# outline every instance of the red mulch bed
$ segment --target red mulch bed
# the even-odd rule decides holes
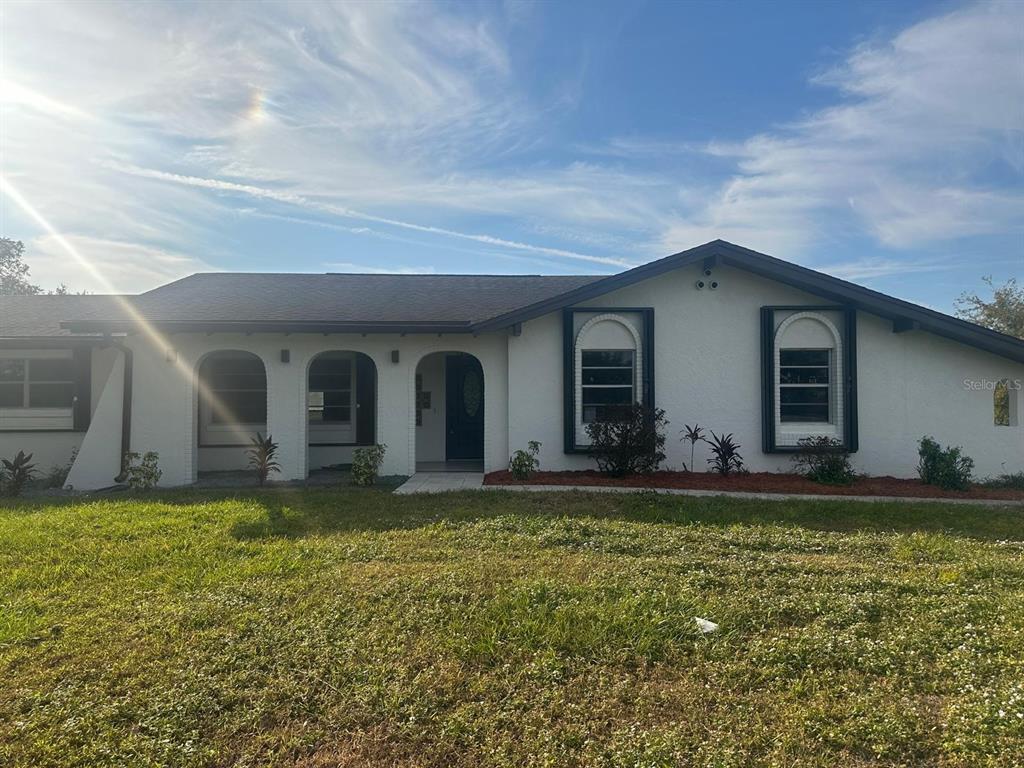
[[[564,485],[669,488],[790,494],[829,495],[888,496],[928,498],[952,498],[1014,500],[1024,501],[1024,491],[1012,489],[999,489],[976,486],[965,492],[945,490],[913,479],[902,479],[888,476],[859,478],[850,485],[841,486],[823,485],[794,474],[772,473],[751,473],[722,477],[716,474],[660,471],[652,474],[614,478],[592,471],[534,472],[526,482],[515,480],[508,471],[499,471],[486,474],[484,482],[488,485]]]

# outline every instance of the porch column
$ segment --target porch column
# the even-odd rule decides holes
[[[288,362],[282,362],[280,358],[264,359],[267,372],[267,430],[278,445],[277,458],[281,472],[271,475],[271,480],[302,480],[307,476],[306,463],[307,435],[306,390],[305,371],[306,361],[292,354]]]

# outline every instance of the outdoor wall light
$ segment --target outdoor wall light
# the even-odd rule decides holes
[[[391,359],[392,363],[397,364],[400,358],[399,354],[399,350],[391,350]]]
[[[280,361],[283,363],[290,363],[290,349],[280,349]]]
[[[171,363],[175,363],[177,360],[177,351],[173,348],[168,347],[165,351],[165,358],[166,362]]]

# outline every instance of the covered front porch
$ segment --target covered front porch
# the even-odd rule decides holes
[[[415,472],[483,472],[484,463],[484,379],[481,361],[469,352],[441,351],[427,354],[416,363],[414,385]],[[362,351],[334,349],[318,352],[306,363],[304,423],[298,429],[305,432],[307,474],[320,470],[343,469],[350,465],[355,448],[376,444],[381,411],[389,406],[379,401],[378,368],[372,356]],[[247,450],[254,435],[266,435],[271,398],[266,363],[257,353],[243,350],[216,350],[203,356],[197,370],[197,472],[200,476],[242,470],[247,463]]]
[[[273,479],[284,481],[302,480],[323,470],[347,468],[357,447],[379,443],[387,445],[382,475],[411,476],[417,472],[480,472],[504,467],[508,457],[507,390],[507,340],[505,334],[366,334],[223,334],[176,334],[173,348],[157,349],[141,336],[130,339],[135,355],[135,392],[144,394],[131,402],[131,450],[159,452],[164,485],[188,485],[212,473],[246,471],[251,437],[270,434],[277,444],[281,470]]]

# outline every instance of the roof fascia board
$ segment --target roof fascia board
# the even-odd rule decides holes
[[[401,333],[405,334],[468,333],[475,332],[468,323],[444,323],[426,322],[422,323],[314,322],[279,322],[157,322],[149,324],[157,330],[169,333],[282,333],[292,334],[307,333],[314,334],[337,333]],[[81,322],[61,322],[61,327],[79,333],[99,332],[122,333],[137,333],[143,329],[135,322],[107,322],[97,321]]]

